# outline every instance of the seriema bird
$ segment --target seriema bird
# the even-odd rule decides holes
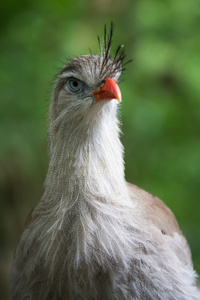
[[[10,277],[11,299],[18,300],[54,300],[157,300],[195,300],[200,299],[200,293],[196,286],[196,278],[192,264],[190,250],[185,238],[182,234],[174,216],[162,201],[134,185],[127,183],[124,176],[123,147],[119,138],[118,106],[121,99],[121,94],[117,83],[124,67],[124,53],[119,46],[113,58],[109,57],[112,38],[112,23],[109,33],[105,29],[103,46],[99,39],[100,55],[84,55],[73,59],[63,66],[57,77],[51,103],[49,123],[49,154],[50,158],[43,197],[28,218],[16,251]]]

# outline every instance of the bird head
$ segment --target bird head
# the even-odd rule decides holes
[[[112,22],[108,35],[105,28],[103,46],[98,35],[98,39],[100,51],[99,55],[93,55],[93,54],[76,57],[65,64],[57,76],[51,107],[50,119],[50,123],[54,128],[58,126],[62,123],[62,127],[71,126],[72,123],[76,123],[75,127],[83,127],[87,124],[92,124],[103,115],[110,114],[116,114],[118,104],[121,100],[121,93],[118,84],[119,77],[124,69],[124,63],[125,55],[122,46],[118,46],[113,57],[111,57],[110,52],[112,41],[113,27]]]

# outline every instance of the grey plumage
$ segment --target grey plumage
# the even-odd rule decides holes
[[[129,300],[133,299],[158,300],[195,300],[200,299],[200,294],[195,283],[195,275],[192,264],[190,250],[173,214],[162,201],[133,185],[126,183],[124,176],[123,149],[119,138],[118,101],[106,99],[96,102],[94,91],[101,91],[108,78],[117,83],[124,66],[124,54],[119,46],[112,61],[109,56],[112,37],[112,27],[107,39],[105,34],[104,50],[101,56],[87,55],[76,58],[67,63],[58,74],[51,102],[49,124],[49,154],[50,158],[43,197],[28,218],[16,251],[10,278],[11,298],[15,300],[21,299],[40,300],[50,299],[75,300]]]

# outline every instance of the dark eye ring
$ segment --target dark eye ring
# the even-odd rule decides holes
[[[66,84],[68,89],[72,92],[74,93],[78,93],[82,91],[83,89],[83,84],[79,79],[75,78],[71,77],[73,78],[70,78],[68,79]]]

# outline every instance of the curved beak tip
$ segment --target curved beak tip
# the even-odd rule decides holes
[[[98,90],[96,90],[91,94],[94,96],[96,96],[95,101],[96,102],[102,100],[111,100],[115,99],[121,102],[121,92],[118,85],[117,84],[113,79],[109,78],[107,78],[102,88]]]

